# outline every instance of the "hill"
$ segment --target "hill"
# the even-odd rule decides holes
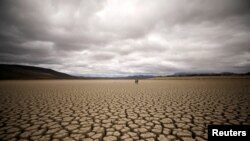
[[[153,78],[154,79],[158,79],[162,80],[167,79],[212,79],[227,78],[231,78],[229,79],[236,78],[241,78],[248,79],[250,78],[250,74],[249,72],[245,73],[234,73],[230,72],[214,73],[185,73],[181,72],[183,73],[176,73],[172,75],[160,76]]]
[[[64,73],[58,72],[56,71],[51,69],[38,67],[30,66],[18,65],[0,64],[0,80],[4,80],[25,79],[73,79],[77,77],[75,77]]]

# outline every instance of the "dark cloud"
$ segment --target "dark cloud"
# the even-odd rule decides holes
[[[224,71],[243,72],[250,71],[250,39],[250,30],[249,26],[250,16],[250,4],[249,0],[211,0],[207,1],[195,0],[185,0],[181,1],[171,0],[159,0],[155,1],[149,0],[105,0],[100,2],[99,0],[73,0],[69,1],[57,0],[45,0],[41,1],[31,0],[1,0],[0,5],[0,63],[17,63],[34,65],[51,68],[68,73],[80,75],[93,75],[104,76],[136,74],[140,73],[147,74],[169,74],[177,72],[219,72]]]

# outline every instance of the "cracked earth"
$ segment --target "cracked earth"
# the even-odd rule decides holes
[[[246,124],[250,124],[250,79],[237,79],[233,80],[229,79],[212,79],[210,80],[144,80],[135,85],[133,80],[78,80],[24,81],[0,81],[0,140],[6,140],[10,141],[21,140],[23,141],[28,140],[55,141],[64,140],[69,141],[73,140],[96,141],[115,141],[119,140],[130,141],[138,140],[155,141],[200,141],[207,140],[207,125],[212,124],[228,124],[233,125]]]

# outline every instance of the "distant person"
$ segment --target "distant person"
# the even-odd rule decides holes
[[[139,80],[137,79],[135,79],[135,84],[138,84],[139,82]]]

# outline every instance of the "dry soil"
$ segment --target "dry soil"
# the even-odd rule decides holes
[[[207,140],[207,125],[212,124],[250,124],[250,79],[215,79],[197,80],[141,80],[138,85],[134,84],[134,80],[57,80],[25,81],[0,81],[0,140],[59,140],[110,141],[123,140],[127,141],[138,140],[145,140],[152,141],[156,140],[163,141],[182,140],[180,141]]]

